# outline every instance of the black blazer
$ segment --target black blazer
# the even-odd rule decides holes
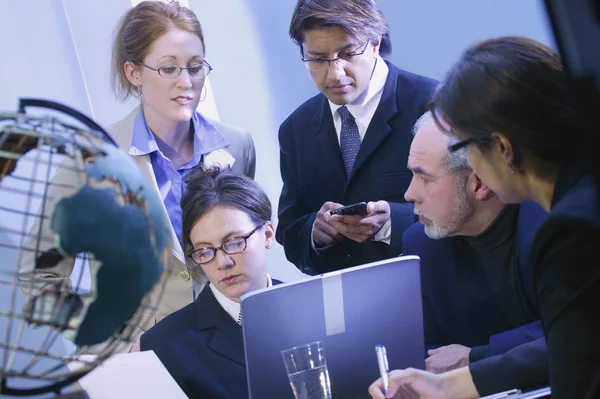
[[[338,141],[328,100],[324,95],[319,94],[308,100],[292,113],[282,124],[279,131],[280,155],[280,165],[283,184],[278,211],[279,222],[276,237],[278,242],[283,245],[288,260],[305,273],[316,274],[387,258],[399,252],[402,233],[416,220],[412,204],[405,203],[404,194],[410,183],[413,174],[407,169],[408,152],[413,138],[412,129],[414,123],[425,111],[436,84],[433,80],[401,70],[386,61],[389,71],[378,107],[369,125],[358,154],[350,178],[346,177]],[[392,224],[391,246],[380,242],[370,241],[360,244],[348,239],[331,247],[318,256],[312,248],[311,232],[316,213],[327,200],[347,205],[358,201],[385,200],[390,203]]]
[[[561,168],[556,184],[550,212],[536,235],[532,248],[532,255],[535,268],[535,287],[541,310],[548,349],[552,398],[600,398],[600,192],[593,178],[580,163]]]
[[[165,318],[141,336],[140,350],[154,350],[160,360],[188,397],[195,399],[238,399],[249,398],[242,333],[242,329],[222,307],[218,302],[209,287],[205,287],[194,302],[175,312]],[[272,279],[273,285],[282,283]]]

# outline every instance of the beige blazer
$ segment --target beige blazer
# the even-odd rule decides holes
[[[194,297],[191,279],[185,265],[185,256],[171,224],[172,249],[169,260],[172,271],[169,277],[157,309],[143,318],[146,322],[138,327],[144,332],[163,318],[193,301]],[[213,151],[202,157],[205,166],[223,165],[233,160],[232,171],[254,178],[255,170],[255,149],[251,135],[245,130],[215,121],[208,120],[230,144],[226,148]],[[74,268],[75,260],[71,258],[64,260],[55,266],[41,270],[34,270],[34,251],[28,251],[19,266],[19,275],[22,287],[26,294],[43,289],[50,283],[60,280],[70,285],[68,279]],[[76,178],[70,168],[61,168],[52,179],[52,184],[49,189],[43,214],[46,218],[52,213],[56,199],[73,194]],[[107,130],[121,149],[128,152],[132,140],[134,121],[140,109],[138,106],[124,119],[108,127]],[[39,244],[40,251],[46,250],[55,246],[52,234],[47,223],[42,223],[40,228],[40,218],[38,218],[32,228],[28,245],[35,247],[39,231],[43,238]],[[158,188],[149,156],[144,155],[134,157],[142,171],[158,192]],[[98,267],[97,262],[91,261],[89,267],[93,278]],[[155,303],[160,290],[156,288],[153,293],[153,303]],[[166,208],[162,207],[166,215]]]

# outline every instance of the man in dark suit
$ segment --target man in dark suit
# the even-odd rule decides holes
[[[320,93],[304,103],[283,122],[279,131],[281,174],[284,182],[279,204],[279,222],[276,238],[284,247],[287,258],[305,273],[316,274],[387,258],[399,252],[402,232],[415,221],[412,205],[405,202],[403,195],[410,181],[410,173],[405,164],[412,139],[411,127],[424,110],[435,86],[435,81],[401,70],[381,58],[391,51],[387,22],[374,0],[298,0],[290,26],[290,36],[299,45],[303,61]],[[330,210],[361,201],[368,202],[365,215],[329,215]]]
[[[403,251],[405,255],[418,255],[421,259],[421,270],[427,371],[440,373],[469,365],[473,380],[480,396],[513,388],[532,388],[548,383],[547,356],[543,342],[540,351],[528,351],[528,357],[515,357],[511,350],[543,338],[543,330],[540,320],[540,313],[534,298],[532,279],[533,273],[529,263],[529,247],[535,232],[546,216],[545,211],[533,202],[506,206],[469,168],[465,149],[451,154],[446,150],[451,140],[442,133],[429,112],[421,117],[415,126],[415,135],[408,159],[408,166],[414,173],[413,179],[405,196],[407,200],[415,203],[415,211],[421,222],[407,229],[403,237]]]

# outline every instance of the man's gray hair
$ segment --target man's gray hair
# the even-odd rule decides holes
[[[467,153],[466,147],[452,153],[447,153],[442,162],[451,174],[461,174],[469,172],[470,173],[471,169],[468,164]],[[431,111],[428,111],[420,117],[413,126],[413,135],[416,135],[419,130],[423,127],[436,122],[433,117]],[[460,141],[456,138],[451,136],[446,136],[446,147],[447,147]]]

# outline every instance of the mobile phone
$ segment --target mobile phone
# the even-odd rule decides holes
[[[366,202],[360,202],[346,206],[329,211],[331,215],[354,215],[365,216],[367,213],[367,206]]]

